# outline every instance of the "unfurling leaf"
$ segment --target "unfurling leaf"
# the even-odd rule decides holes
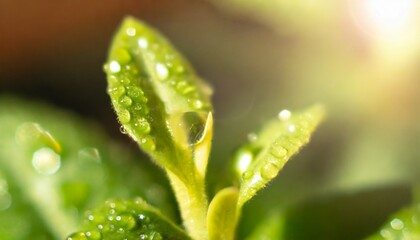
[[[292,115],[290,111],[284,110],[279,114],[278,118],[269,122],[253,140],[250,144],[241,149],[242,153],[238,158],[236,165],[237,169],[241,174],[241,183],[238,204],[238,208],[242,207],[244,203],[250,199],[271,180],[276,177],[285,164],[294,154],[298,152],[301,147],[308,143],[311,135],[324,116],[324,107],[317,105],[302,112],[299,112]]]
[[[158,210],[151,206],[138,197],[137,199],[121,200],[110,200],[105,203],[94,210],[86,213],[86,217],[84,225],[85,230],[71,234],[66,240],[105,239],[148,239],[161,240],[166,239],[181,240],[190,239],[185,232],[163,216]]]
[[[208,211],[207,220],[209,235],[209,240],[230,240],[234,239],[236,225],[239,217],[239,213],[236,208],[238,197],[238,191],[235,187],[230,187],[222,190],[218,192],[210,204]]]
[[[139,145],[149,155],[163,168],[172,172],[185,183],[190,180],[189,174],[194,173],[194,145],[203,138],[203,130],[207,124],[206,120],[212,109],[210,98],[212,91],[196,74],[190,65],[181,55],[166,39],[153,29],[145,24],[128,16],[114,37],[105,68],[108,80],[108,92],[124,132],[128,133]]]

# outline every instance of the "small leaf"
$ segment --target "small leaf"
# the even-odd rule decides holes
[[[304,145],[308,143],[311,135],[324,116],[324,111],[323,107],[317,105],[300,113],[292,114],[287,110],[280,112],[278,119],[273,120],[266,125],[255,139],[250,144],[245,147],[247,149],[241,149],[245,155],[241,155],[237,158],[239,162],[236,165],[241,173],[241,183],[238,204],[238,208],[242,207],[244,203],[250,199],[271,180],[276,177],[278,173],[289,159]],[[241,161],[246,161],[243,165]]]
[[[233,240],[234,238],[237,221],[239,216],[237,210],[238,191],[235,187],[230,187],[224,189],[217,193],[217,194],[212,201],[209,206],[207,218],[209,237],[210,240]]]
[[[108,81],[108,92],[111,98],[113,106],[124,129],[138,144],[146,152],[162,167],[174,173],[184,182],[191,181],[191,173],[194,173],[194,145],[191,141],[195,141],[205,126],[208,113],[212,111],[210,100],[211,90],[196,74],[190,65],[172,45],[162,36],[152,28],[128,16],[124,21],[114,37],[105,68]],[[196,117],[195,122],[188,122],[192,116]]]
[[[148,204],[140,198],[135,199],[121,200],[110,200],[92,211],[88,211],[84,222],[85,230],[71,234],[66,240],[96,239],[152,239],[156,240],[169,239],[179,240],[190,239],[184,232],[184,231],[167,219],[156,209]]]

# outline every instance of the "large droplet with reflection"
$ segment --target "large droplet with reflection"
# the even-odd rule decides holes
[[[35,171],[40,174],[45,175],[51,175],[57,172],[59,169],[61,165],[61,157],[55,151],[50,148],[46,147],[45,147],[38,150],[33,153],[32,161],[32,165]]]

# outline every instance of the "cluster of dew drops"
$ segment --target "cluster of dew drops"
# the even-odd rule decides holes
[[[144,92],[139,86],[141,81],[150,76],[155,76],[160,82],[165,83],[186,99],[192,109],[199,110],[209,106],[201,100],[201,94],[195,85],[188,80],[195,77],[189,67],[185,67],[185,63],[178,53],[174,52],[169,44],[150,31],[146,30],[144,26],[139,25],[125,28],[123,33],[125,36],[118,41],[126,41],[124,47],[120,47],[112,50],[111,55],[112,60],[103,66],[108,75],[109,86],[108,91],[111,97],[120,122],[122,125],[121,132],[125,134],[129,134],[144,147],[153,151],[155,148],[155,140],[149,135],[152,130],[151,123],[154,119],[149,115],[150,110],[146,103],[150,100],[146,97]],[[151,65],[152,73],[146,73],[136,61],[136,55],[141,56],[146,65]],[[137,140],[137,136],[142,137]],[[138,34],[141,30],[142,34]]]
[[[420,203],[418,203],[413,206],[409,208],[405,209],[401,211],[390,221],[380,230],[380,236],[384,239],[388,240],[395,239],[417,239],[420,235]]]
[[[86,224],[91,230],[78,232],[71,234],[66,240],[90,240],[113,239],[121,239],[162,240],[163,236],[155,227],[155,225],[147,213],[141,210],[141,200],[137,199],[138,200],[109,200],[101,207],[92,212],[87,212],[86,219]]]
[[[255,157],[257,148],[256,150],[253,146],[252,143],[256,142],[258,138],[258,135],[254,133],[249,133],[248,138],[250,144],[239,150],[235,163],[235,169],[238,174],[245,180],[251,178],[254,174],[253,170],[247,170],[253,161]],[[279,168],[278,163],[274,162],[269,162],[263,166],[261,170],[261,176],[267,179],[271,179],[276,176]],[[288,154],[288,150],[282,146],[279,142],[274,142],[269,152],[277,159],[284,158]],[[292,114],[289,110],[285,109],[278,114],[278,120],[285,122],[291,119]],[[297,129],[293,123],[288,125],[288,131],[293,132]]]

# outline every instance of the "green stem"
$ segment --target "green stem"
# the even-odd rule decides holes
[[[181,181],[173,174],[169,172],[167,172],[179,206],[183,223],[187,231],[192,238],[198,240],[208,240],[207,221],[207,216],[208,202],[207,197],[205,193],[205,189],[203,180],[197,180],[197,178],[187,186]]]

